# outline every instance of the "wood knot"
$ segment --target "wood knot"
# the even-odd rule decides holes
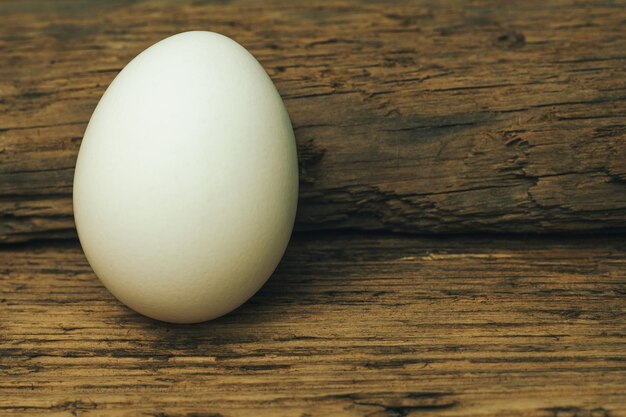
[[[299,172],[300,182],[306,184],[310,184],[314,183],[314,178],[310,172],[313,166],[317,164],[321,160],[325,153],[326,149],[316,145],[312,138],[303,144],[298,144],[297,150],[298,156]]]
[[[511,31],[502,34],[498,36],[496,40],[496,44],[500,47],[509,49],[513,49],[520,48],[524,46],[526,41],[523,33]]]

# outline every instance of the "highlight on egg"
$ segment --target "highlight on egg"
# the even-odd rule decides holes
[[[74,214],[80,242],[94,272],[115,297],[135,311],[155,319],[177,323],[192,323],[206,321],[228,313],[249,299],[270,277],[283,255],[292,231],[297,206],[298,172],[295,138],[288,113],[272,81],[260,64],[248,51],[231,39],[215,33],[197,31],[178,34],[162,40],[139,54],[117,76],[103,95],[90,120],[81,145],[75,171],[73,196]]]

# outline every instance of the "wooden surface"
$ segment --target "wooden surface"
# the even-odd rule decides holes
[[[468,416],[626,417],[626,174],[626,1],[369,1],[251,2],[8,0],[0,2],[0,243],[0,285],[0,416],[147,416],[162,417],[365,416],[369,417]],[[116,301],[95,278],[75,240],[54,241],[75,236],[71,207],[72,170],[86,124],[103,91],[125,64],[146,47],[171,34],[192,29],[218,31],[234,38],[257,57],[274,80],[292,117],[299,148],[301,192],[297,229],[336,231],[297,233],[276,273],[256,297],[235,312],[212,322],[190,326],[168,325],[139,316]],[[549,237],[469,235],[441,238],[394,235],[387,231],[438,233],[475,232],[615,232],[613,236]],[[346,233],[338,229],[384,230],[379,234]]]
[[[0,5],[0,241],[10,242],[36,238],[73,237],[71,190],[73,167],[87,121],[108,84],[136,54],[162,38],[186,30],[214,30],[235,38],[258,58],[274,80],[293,119],[300,153],[302,189],[297,228],[301,229],[379,229],[438,233],[484,231],[531,232],[626,230],[626,2],[622,0],[590,1],[404,1],[211,2],[145,1],[121,2],[4,0]]]
[[[226,317],[200,325],[167,325],[140,316],[119,304],[100,284],[88,266],[79,247],[73,243],[2,248],[0,252],[0,415],[212,417],[253,416],[475,416],[626,417],[626,242],[623,238],[569,239],[434,239],[329,234],[294,238],[281,266],[265,287],[250,302]]]

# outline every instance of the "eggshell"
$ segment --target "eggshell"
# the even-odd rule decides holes
[[[298,175],[295,139],[289,116],[273,83],[258,61],[241,46],[227,37],[212,32],[186,32],[162,40],[141,53],[124,68],[109,86],[93,113],[81,145],[74,178],[74,214],[79,237],[87,259],[100,280],[123,303],[140,313],[159,320],[178,323],[202,322],[225,314],[241,305],[263,285],[279,263],[291,234],[297,205]]]

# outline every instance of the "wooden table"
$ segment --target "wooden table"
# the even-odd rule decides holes
[[[0,416],[118,416],[197,417],[277,416],[322,417],[491,416],[626,417],[626,33],[626,1],[430,1],[234,2],[7,0],[0,3]],[[259,59],[277,85],[293,120],[299,151],[301,191],[296,231],[281,265],[265,287],[243,307],[215,321],[197,325],[170,325],[144,318],[117,302],[92,273],[76,240],[71,205],[73,167],[86,124],[105,87],[135,54],[170,34],[194,29],[219,31],[236,39]]]
[[[616,417],[626,415],[626,244],[622,238],[578,239],[429,238],[324,234],[296,236],[276,274],[250,302],[226,317],[200,325],[168,325],[142,317],[117,302],[97,280],[76,243],[40,244],[4,249],[0,254],[0,415],[171,416],[354,416],[487,415]]]

